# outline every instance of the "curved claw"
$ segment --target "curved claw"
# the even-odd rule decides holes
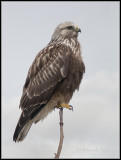
[[[61,103],[63,104],[60,104],[54,107],[54,109],[55,111],[55,108],[60,109],[63,107],[64,108],[66,108],[73,111],[73,107],[72,106],[65,103]]]
[[[73,106],[69,105],[71,109],[69,109],[73,111]]]
[[[55,109],[60,109],[62,107],[59,107],[55,106],[54,109],[55,112]]]

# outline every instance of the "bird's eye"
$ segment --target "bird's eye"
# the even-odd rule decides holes
[[[72,26],[68,26],[67,29],[70,30],[74,28]]]

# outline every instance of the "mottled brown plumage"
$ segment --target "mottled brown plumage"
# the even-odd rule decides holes
[[[20,106],[19,106],[22,110],[22,112],[15,131],[13,138],[14,141],[22,141],[26,136],[32,124],[44,119],[54,108],[56,106],[62,103],[66,103],[68,104],[75,90],[78,89],[84,73],[85,71],[85,67],[81,55],[81,50],[80,45],[77,39],[78,33],[80,30],[74,23],[70,22],[66,22],[60,24],[56,29],[49,44],[42,50],[38,54],[32,64],[29,70],[23,89],[23,93],[20,102]]]

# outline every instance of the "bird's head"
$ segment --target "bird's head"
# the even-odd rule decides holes
[[[80,28],[72,22],[66,22],[59,24],[56,28],[53,35],[52,36],[53,41],[54,40],[58,40],[60,38],[77,38],[79,32],[81,32]]]

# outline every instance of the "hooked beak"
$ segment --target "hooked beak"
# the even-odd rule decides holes
[[[81,30],[77,25],[76,30],[76,32],[80,32],[81,34]]]
[[[78,32],[80,32],[81,34],[81,29],[79,27]]]

